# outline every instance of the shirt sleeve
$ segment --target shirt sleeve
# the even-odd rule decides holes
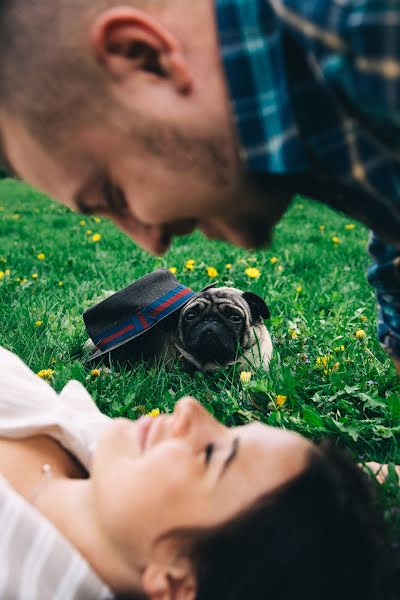
[[[348,3],[344,15],[344,24],[340,29],[345,46],[343,68],[340,74],[340,78],[347,95],[371,117],[375,118],[379,125],[391,125],[400,126],[400,3],[388,1],[377,2],[373,0],[367,0],[361,3],[354,0]]]
[[[100,412],[96,405],[84,387],[77,381],[70,381],[60,395],[46,382],[33,373],[16,355],[0,347],[0,437],[20,439],[37,435],[47,435],[58,441],[61,445],[75,455],[90,473],[92,455],[99,437],[111,419]]]
[[[344,1],[322,0],[307,3],[302,0],[269,0],[283,23],[299,36],[304,46],[313,56],[314,63],[325,82],[335,93],[347,98],[357,111],[358,115],[363,111],[370,123],[375,120],[380,132],[385,128],[389,137],[394,135],[390,127],[400,127],[400,3],[387,0],[379,2],[375,0],[348,0]]]
[[[368,272],[368,281],[375,288],[377,297],[378,307],[378,338],[383,347],[395,358],[400,360],[400,250],[382,241],[376,234],[372,233],[370,239],[369,248],[369,252],[374,261]]]

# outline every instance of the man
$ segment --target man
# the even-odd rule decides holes
[[[400,366],[400,6],[392,0],[376,3],[351,0],[197,0],[125,0],[121,6],[116,0],[30,0],[0,0],[0,126],[3,155],[16,174],[76,210],[109,216],[136,241],[155,254],[166,250],[173,235],[187,233],[199,226],[209,237],[225,239],[248,248],[268,243],[272,229],[296,192],[310,195],[362,221],[375,231],[369,248],[376,262],[369,275],[377,290],[380,309],[379,338]]]

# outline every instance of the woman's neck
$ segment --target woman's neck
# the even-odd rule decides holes
[[[139,569],[135,567],[135,563],[131,556],[127,556],[127,552],[105,536],[97,516],[93,499],[92,481],[88,479],[55,478],[47,481],[40,491],[35,500],[35,506],[69,541],[80,553],[104,582],[115,592],[125,592],[140,589],[140,576]]]

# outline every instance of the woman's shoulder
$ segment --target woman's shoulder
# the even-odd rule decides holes
[[[3,575],[0,579],[0,598],[12,598],[16,600],[24,600],[28,597],[37,600],[44,598],[74,598],[84,600],[112,598],[112,594],[90,567],[86,561],[80,554],[48,520],[11,487],[0,474],[0,525],[2,533],[2,542],[0,546],[0,560]]]
[[[59,396],[52,387],[34,373],[14,354],[0,347],[0,437],[20,439],[37,435],[48,435],[57,441],[66,449],[76,456],[86,469],[90,470],[90,458],[99,435],[110,419],[99,411],[96,405],[82,384],[76,381],[70,381]]]

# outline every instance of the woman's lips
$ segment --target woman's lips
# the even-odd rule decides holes
[[[147,415],[140,418],[136,423],[138,429],[139,445],[140,451],[143,452],[146,448],[148,438],[151,428],[154,423],[154,417],[148,416]]]

